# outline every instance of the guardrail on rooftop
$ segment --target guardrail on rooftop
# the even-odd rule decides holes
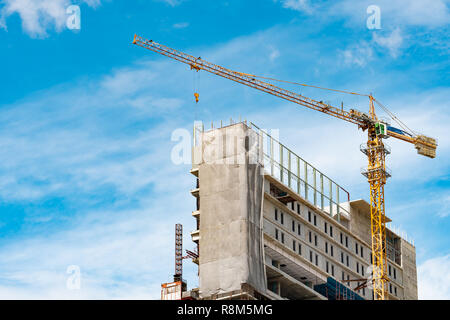
[[[274,177],[293,190],[302,197],[331,216],[337,215],[339,221],[342,214],[349,217],[349,212],[339,205],[341,201],[350,201],[350,193],[340,186],[335,182],[285,146],[254,124],[250,122],[250,127],[262,137],[263,141],[264,164],[266,172],[270,173]]]

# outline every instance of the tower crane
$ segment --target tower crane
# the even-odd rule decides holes
[[[390,174],[385,164],[385,156],[391,152],[383,143],[384,139],[391,137],[413,144],[417,150],[418,154],[431,158],[436,156],[437,141],[430,137],[415,133],[407,127],[371,95],[366,95],[369,99],[369,112],[365,113],[354,109],[346,110],[343,107],[339,108],[323,102],[312,99],[302,95],[282,88],[260,79],[277,80],[231,70],[204,60],[200,57],[195,57],[145,38],[135,35],[132,43],[186,64],[193,70],[198,71],[202,70],[265,92],[300,105],[352,123],[368,133],[367,143],[361,146],[361,151],[367,155],[368,161],[367,169],[362,174],[367,177],[370,187],[370,210],[373,272],[372,276],[374,299],[379,300],[385,300],[387,295],[386,290],[387,276],[385,214],[385,206],[384,187]],[[375,104],[377,104],[387,112],[403,129],[394,128],[388,123],[378,118],[375,111]],[[196,102],[200,96],[195,93]]]

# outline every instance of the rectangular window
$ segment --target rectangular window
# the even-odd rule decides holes
[[[393,272],[394,279],[396,279],[396,270],[394,267]]]
[[[330,253],[333,258],[334,255],[334,248],[332,244],[330,247]]]
[[[297,226],[297,231],[298,235],[301,235],[301,226],[299,223]]]
[[[362,276],[364,276],[364,267],[362,264],[361,267]]]
[[[340,233],[340,243],[343,244],[343,235],[344,234]]]
[[[311,244],[312,240],[312,234],[310,230],[309,232],[309,241]]]
[[[292,243],[293,251],[297,250],[296,249],[296,242],[294,239]]]
[[[344,263],[344,254],[345,253],[341,252],[341,263]]]
[[[326,261],[326,271],[328,274],[329,270],[329,263],[330,262]]]
[[[358,253],[358,243],[355,242],[355,249],[357,255]]]
[[[310,261],[312,264],[313,260],[313,254],[311,250],[310,252]]]
[[[291,208],[294,212],[294,202],[291,202]]]
[[[292,220],[292,231],[295,232],[295,222],[296,221]]]
[[[314,235],[314,243],[316,247],[318,244],[318,242],[317,235]]]
[[[360,252],[362,259],[364,257],[363,252],[363,247],[360,248]]]
[[[275,220],[278,221],[278,212],[276,208],[275,211]]]
[[[277,241],[279,238],[279,234],[278,229],[275,229],[275,237]]]
[[[280,214],[281,220],[281,224],[284,224],[284,215],[282,211]]]
[[[330,229],[329,227],[330,233],[330,237],[333,237],[333,228],[330,224]]]
[[[315,258],[315,263],[317,267],[318,265],[318,256],[316,253]]]
[[[301,256],[302,252],[302,247],[300,243],[299,243],[298,248],[298,252]]]
[[[394,293],[397,297],[397,287],[394,287]]]
[[[343,270],[342,273],[342,280],[345,280],[345,274]]]
[[[356,262],[356,272],[359,273],[359,264],[360,263]]]
[[[284,245],[284,234],[282,231],[281,236],[281,241]]]
[[[324,222],[324,232],[327,233],[327,222]]]
[[[331,273],[333,277],[334,275],[334,265],[331,265]]]
[[[300,214],[300,204],[297,204],[297,213]]]
[[[308,211],[308,221],[311,222],[311,213],[312,212]]]
[[[389,290],[392,295],[392,284],[389,285]]]
[[[349,266],[349,257],[347,254],[346,259],[346,264],[348,268]]]
[[[317,226],[317,222],[316,215],[314,215],[314,225]]]
[[[389,276],[391,276],[391,264],[390,266],[389,264],[388,269]]]
[[[328,253],[328,242],[325,242],[325,252]]]
[[[348,238],[346,235],[345,240],[345,245],[348,249]]]

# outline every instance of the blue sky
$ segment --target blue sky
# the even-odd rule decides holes
[[[171,151],[177,142],[171,140],[172,131],[181,128],[191,131],[194,119],[209,123],[241,116],[264,128],[280,130],[280,140],[351,192],[351,199],[368,198],[368,184],[358,170],[367,163],[358,147],[367,137],[352,125],[211,75],[199,73],[200,103],[195,105],[193,95],[195,75],[184,65],[132,45],[134,33],[239,71],[316,85],[373,94],[412,129],[439,138],[438,156],[433,160],[418,156],[411,144],[388,140],[393,152],[386,161],[394,173],[386,188],[387,215],[416,242],[419,271],[419,297],[450,299],[450,174],[450,145],[448,125],[450,0],[349,1],[265,0],[252,1],[152,0],[121,1],[117,0],[0,0],[0,147],[0,298],[85,298],[90,299],[159,298],[161,282],[170,281],[173,270],[173,231],[175,222],[184,223],[185,248],[193,249],[187,232],[194,229],[194,200],[188,191],[195,185],[187,165],[175,165],[171,160]],[[367,111],[368,102],[364,98],[290,86],[286,87],[310,97]],[[68,30],[66,8],[73,3],[81,8],[81,30]],[[79,265],[82,275],[81,290],[67,290],[68,265]],[[366,7],[377,4],[381,11],[381,29],[368,30]],[[185,261],[184,271],[190,287],[197,285],[196,267]]]

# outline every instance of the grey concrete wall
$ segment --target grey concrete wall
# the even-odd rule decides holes
[[[349,228],[351,232],[369,244],[371,244],[371,231],[370,212],[369,214],[361,212],[361,210],[356,208],[352,208],[349,210],[351,213],[351,217],[350,224]]]
[[[401,238],[401,256],[403,272],[404,298],[404,299],[409,300],[417,300],[418,298],[417,276],[415,247],[408,242]]]
[[[258,141],[258,135],[242,123],[206,132],[201,135],[201,148],[203,156],[199,164],[200,198],[200,231],[199,254],[199,290],[202,297],[228,292],[234,290],[240,290],[242,283],[246,283],[262,293],[266,291],[266,279],[264,265],[264,254],[262,234],[262,214],[263,184],[262,165],[260,161],[262,153],[260,148],[252,148]]]

